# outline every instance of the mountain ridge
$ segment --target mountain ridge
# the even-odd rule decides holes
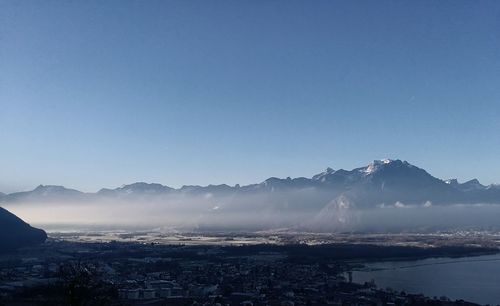
[[[185,185],[179,188],[174,188],[157,183],[136,182],[113,189],[103,188],[94,193],[87,193],[55,185],[40,185],[33,190],[0,195],[0,203],[11,203],[27,201],[85,201],[103,197],[108,198],[151,198],[165,196],[170,194],[217,195],[288,192],[295,190],[313,189],[328,194],[329,199],[342,195],[355,199],[358,205],[364,206],[392,204],[397,202],[414,204],[419,203],[447,204],[456,203],[491,203],[500,204],[500,185],[482,185],[476,178],[460,184],[456,179],[444,180],[434,177],[425,170],[400,159],[383,159],[374,161],[366,166],[356,168],[349,170],[328,168],[324,171],[311,177],[283,178],[271,177],[259,183],[240,186],[236,185],[232,186],[225,184],[201,186],[197,185]]]

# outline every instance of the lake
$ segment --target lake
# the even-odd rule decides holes
[[[390,288],[411,293],[422,293],[427,296],[446,296],[453,300],[460,299],[481,304],[500,305],[500,254],[461,258],[433,258],[410,261],[379,262],[366,264],[366,270],[353,272],[353,282],[363,283],[373,279],[379,288]]]

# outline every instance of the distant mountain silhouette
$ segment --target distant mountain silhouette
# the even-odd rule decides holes
[[[146,197],[157,196],[171,192],[171,191],[175,189],[160,184],[152,183],[137,182],[132,184],[127,185],[114,189],[108,189],[104,188],[98,191],[94,196],[98,196],[109,198],[113,198],[142,197]]]
[[[81,199],[85,197],[84,193],[73,189],[69,189],[62,186],[48,185],[40,185],[31,191],[18,192],[5,195],[0,198],[0,201],[5,203],[16,202],[27,202],[46,201],[77,200]]]
[[[43,230],[32,227],[13,214],[3,208],[0,207],[0,252],[13,250],[22,247],[42,243],[46,240],[47,236]]]
[[[265,195],[269,205],[275,205],[286,200],[288,207],[308,206],[303,209],[320,209],[341,195],[357,207],[371,207],[389,205],[436,205],[482,203],[500,204],[500,185],[483,186],[476,178],[461,184],[455,179],[444,181],[433,176],[426,171],[405,161],[384,159],[386,160],[376,160],[366,166],[349,170],[328,168],[323,172],[308,178],[303,177],[295,178],[280,178],[272,177],[260,183],[243,186],[216,185],[200,186],[186,186],[176,189],[164,185],[139,182],[113,189],[102,189],[96,193],[85,193],[60,186],[45,186],[41,185],[31,191],[13,193],[5,195],[0,195],[0,203],[93,201],[103,199],[133,200],[144,199],[150,200],[159,199],[173,195],[187,195],[211,197],[223,197],[232,196],[236,198],[240,195]],[[311,191],[307,194],[312,198],[308,198],[302,191]],[[297,197],[298,191],[302,193]]]

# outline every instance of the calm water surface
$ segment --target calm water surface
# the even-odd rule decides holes
[[[353,282],[363,283],[374,279],[378,287],[383,288],[389,287],[398,290],[403,290],[410,293],[422,293],[428,296],[446,296],[452,299],[462,299],[481,304],[500,305],[500,254],[493,255],[463,258],[434,258],[412,261],[404,261],[371,263],[366,265],[367,271],[354,271],[353,276]]]

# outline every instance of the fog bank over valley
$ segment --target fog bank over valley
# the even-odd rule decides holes
[[[442,180],[434,177],[424,170],[402,160],[380,160],[352,170],[334,170],[330,168],[310,178],[270,178],[261,183],[244,186],[213,185],[205,186],[186,186],[176,189],[158,184],[136,183],[113,189],[103,189],[96,193],[85,193],[60,186],[40,186],[31,191],[8,194],[0,197],[1,205],[31,223],[56,229],[61,228],[103,227],[193,231],[212,230],[242,231],[283,230],[311,232],[423,232],[466,229],[497,230],[500,213],[500,188],[496,185],[485,186],[475,179],[461,184],[455,180]]]

